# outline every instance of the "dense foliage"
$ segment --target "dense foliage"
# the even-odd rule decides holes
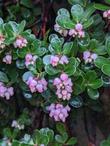
[[[57,12],[55,22],[53,17],[52,22],[48,23],[47,28],[54,22],[54,26],[46,32],[46,24],[48,20],[45,21],[45,15],[43,16],[44,20],[42,23],[40,19],[41,19],[40,7],[36,8],[33,3],[27,0],[21,1],[22,2],[7,7],[9,14],[6,18],[1,10],[1,15],[4,19],[0,18],[0,116],[0,138],[1,136],[0,146],[70,146],[77,144],[77,135],[70,132],[73,127],[74,120],[77,116],[78,113],[81,108],[92,110],[92,112],[103,112],[103,107],[101,97],[105,89],[108,89],[110,85],[110,36],[109,32],[110,20],[110,0],[105,0],[104,4],[92,2],[88,0],[68,0],[67,8],[60,8]],[[109,138],[102,142],[101,146],[109,146]],[[88,145],[91,146],[95,145],[94,141],[90,137]],[[39,21],[35,22],[37,10],[39,10]],[[34,22],[34,28],[30,29],[33,25]],[[47,5],[51,4],[53,3],[51,2]],[[36,27],[38,30],[36,33]]]

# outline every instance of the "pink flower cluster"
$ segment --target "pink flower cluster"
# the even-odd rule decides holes
[[[4,42],[5,40],[5,39],[4,35],[0,34],[0,47],[2,50],[5,46]]]
[[[69,31],[69,35],[75,37],[77,36],[79,38],[83,38],[85,35],[85,33],[83,29],[83,25],[79,23],[77,23],[75,27],[75,29],[70,29]]]
[[[29,65],[34,65],[36,61],[37,57],[38,58],[35,54],[34,56],[31,54],[27,54],[25,57],[25,64],[27,68]]]
[[[26,47],[28,42],[27,41],[24,37],[20,36],[19,35],[16,39],[16,41],[14,43],[14,47],[17,48],[21,48]]]
[[[94,61],[98,56],[97,54],[93,53],[90,52],[90,51],[87,51],[83,52],[83,58],[85,61],[85,63],[90,63]]]
[[[9,54],[8,54],[3,58],[3,62],[7,64],[11,64],[12,62],[12,56]]]
[[[63,29],[57,24],[54,25],[54,30],[59,33],[63,36],[66,37],[68,33],[68,30],[64,29]]]
[[[68,112],[70,111],[70,107],[68,105],[64,107],[62,104],[56,104],[52,103],[48,108],[49,113],[50,112],[49,116],[54,118],[55,121],[60,121],[65,122],[67,117],[68,117]]]
[[[45,91],[46,89],[47,91],[47,81],[43,78],[41,79],[33,77],[29,77],[28,81],[26,83],[29,87],[32,93],[37,92],[41,93]]]
[[[54,67],[58,65],[59,64],[68,64],[69,63],[68,59],[65,55],[61,56],[56,55],[52,55],[50,59],[50,64]]]
[[[0,97],[4,97],[3,98],[5,97],[8,101],[10,98],[10,97],[14,95],[14,91],[13,87],[7,87],[3,84],[5,83],[0,82]]]
[[[110,10],[108,10],[104,12],[103,15],[104,18],[110,19]]]
[[[72,86],[73,84],[71,80],[68,76],[67,74],[63,73],[60,75],[60,78],[55,78],[53,82],[53,84],[56,88],[57,90],[56,94],[58,97],[59,98],[65,100],[70,100],[72,91]]]

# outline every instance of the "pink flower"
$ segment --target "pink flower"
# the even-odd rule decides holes
[[[60,78],[55,78],[53,82],[53,84],[56,88],[57,89],[56,94],[57,95],[59,99],[68,100],[70,100],[72,91],[74,91],[72,89],[72,85],[73,85],[71,80],[68,76],[67,74],[63,73],[60,75]]]
[[[97,54],[93,53],[91,56],[91,57],[94,61],[98,56]]]
[[[67,117],[68,117],[68,112],[70,111],[70,107],[68,106],[65,107],[61,104],[54,104],[52,103],[48,108],[49,113],[50,111],[49,116],[52,118],[53,117],[55,121],[60,121],[65,122]]]
[[[61,56],[56,55],[52,55],[50,60],[50,64],[54,67],[58,65],[59,64],[68,64],[69,63],[68,59],[65,55]]]
[[[109,21],[110,17],[110,10],[108,10],[103,13],[103,17],[108,19]]]
[[[103,14],[103,17],[106,18],[107,18],[108,14],[108,12],[106,10]]]
[[[86,60],[91,56],[91,55],[90,51],[85,51],[83,54],[83,59]]]
[[[14,43],[14,47],[17,48],[21,48],[26,47],[28,42],[27,41],[24,37],[20,36],[19,35],[16,39],[16,41]]]
[[[68,79],[68,75],[64,73],[63,72],[60,76],[60,78],[63,82],[64,81]]]
[[[83,31],[79,31],[78,33],[78,37],[81,38],[83,38],[85,36],[85,32]]]
[[[77,31],[74,29],[70,29],[69,31],[69,35],[75,37],[77,35]]]
[[[77,23],[75,27],[75,28],[78,32],[82,31],[83,27],[82,24],[78,23]]]
[[[80,23],[78,23],[76,24],[74,29],[70,29],[68,34],[71,36],[76,37],[77,36],[79,38],[83,38],[85,35],[85,33],[83,29],[83,25]]]
[[[51,56],[50,63],[50,65],[51,63],[53,67],[58,65],[59,59],[59,57],[57,56]]]
[[[12,96],[14,95],[14,91],[13,87],[8,87],[10,88],[7,88],[8,93]]]
[[[60,84],[61,82],[62,81],[58,78],[55,78],[53,84],[56,85]]]
[[[7,87],[3,84],[5,83],[0,82],[0,97],[4,97],[2,98],[6,97],[7,100],[9,100],[11,96],[15,95],[14,94],[14,90],[13,87]]]
[[[85,61],[85,63],[90,63],[94,61],[98,56],[97,54],[93,53],[90,52],[90,51],[87,51],[83,52],[83,58]]]
[[[9,55],[7,55],[3,58],[3,62],[5,62],[7,64],[11,64],[12,62],[12,56],[8,54]]]
[[[64,54],[60,59],[59,63],[62,64],[68,64],[69,63],[68,59]]]
[[[25,60],[26,62],[30,62],[31,61],[33,57],[32,54],[28,54],[25,56]]]
[[[41,79],[33,77],[29,77],[29,78],[26,82],[26,83],[29,87],[32,93],[38,92],[41,93],[45,91],[46,89],[47,91],[47,81],[43,78]]]
[[[38,57],[35,55],[34,56],[31,54],[27,54],[25,57],[25,64],[27,68],[29,65],[34,65]]]

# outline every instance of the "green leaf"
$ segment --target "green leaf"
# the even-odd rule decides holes
[[[74,5],[73,5],[71,9],[71,13],[73,18],[76,22],[78,22],[82,19],[84,12],[83,8],[78,4]]]
[[[3,131],[4,135],[9,138],[11,138],[12,134],[12,133],[10,128],[5,128]]]
[[[19,24],[18,29],[19,34],[22,33],[25,27],[26,23],[25,19],[24,21],[23,21]]]
[[[106,3],[110,4],[110,0],[105,0]]]
[[[84,5],[84,1],[82,0],[68,0],[69,3],[73,5],[75,4],[79,4],[83,6]]]
[[[64,72],[70,76],[74,74],[76,71],[77,66],[77,62],[75,58],[70,58],[69,62],[67,66],[65,66],[64,71]]]
[[[70,101],[70,105],[75,108],[78,108],[82,106],[83,105],[83,101],[81,97],[79,96],[75,96],[77,97],[73,97]]]
[[[93,3],[92,3],[87,6],[85,11],[84,12],[84,16],[81,21],[82,22],[83,22],[87,21],[90,17],[95,11],[96,10],[93,6]]]
[[[110,37],[107,37],[106,42],[106,46],[108,54],[110,55]]]
[[[43,57],[43,62],[45,65],[49,65],[50,63],[51,55],[47,55]]]
[[[92,70],[88,71],[86,74],[86,77],[85,77],[88,83],[89,81],[91,83],[93,80],[94,79],[94,81],[97,77],[97,75],[95,71],[94,70],[90,71]],[[93,78],[93,77],[94,77],[94,78]]]
[[[87,19],[88,20],[83,23],[85,24],[83,24],[85,29],[92,25],[94,21],[92,16],[91,18]]]
[[[0,81],[6,83],[10,82],[9,81],[9,80],[7,76],[4,72],[0,71]]]
[[[75,24],[71,21],[69,17],[65,15],[58,15],[56,18],[56,23],[60,25],[58,26],[64,27],[62,28],[70,29],[74,28]]]
[[[76,144],[77,143],[77,139],[73,137],[72,137],[67,141],[66,145],[72,145],[72,146]]]
[[[1,17],[0,20],[0,25],[4,23],[3,19]]]
[[[51,45],[54,49],[56,53],[56,54],[61,52],[62,44],[62,40],[58,38],[54,37],[56,38],[52,38],[51,41]]]
[[[107,54],[107,50],[106,46],[102,45],[104,46],[99,46],[95,49],[93,49],[94,52],[99,55],[103,55]]]
[[[56,135],[55,138],[56,141],[62,144],[65,144],[66,140],[67,142],[68,137],[67,133],[63,133],[62,135]]]
[[[108,64],[106,65],[110,65],[110,60],[107,58],[101,56],[97,56],[99,57],[94,61],[96,67],[101,68],[103,67],[101,66]]]
[[[109,6],[97,3],[94,3],[94,7],[95,9],[105,11],[110,9],[110,7]]]
[[[73,47],[73,42],[68,42],[64,44],[63,49],[63,54],[65,55],[69,55],[70,54]]]
[[[55,68],[54,68],[50,65],[46,65],[45,68],[46,73],[50,75],[55,75],[61,72],[59,69]]]
[[[33,4],[32,6],[32,1],[30,0],[21,0],[20,3],[21,4],[26,7],[28,8],[32,8]]]
[[[83,76],[84,75],[80,75],[76,81],[75,80],[74,87],[74,93],[75,95],[79,95],[81,93],[85,90],[85,80]]]
[[[105,75],[110,76],[110,65],[106,64],[107,65],[103,65],[101,71],[102,69],[102,71]]]
[[[81,39],[78,39],[78,43],[80,47],[82,50],[86,50],[90,43],[90,36],[86,33],[85,37]]]
[[[99,88],[103,85],[103,81],[100,79],[94,79],[96,80],[92,80],[88,85],[89,86],[93,89],[95,89]]]
[[[50,143],[51,142],[52,142],[54,135],[54,134],[53,130],[51,130],[48,128],[42,128],[41,130],[40,128],[40,133],[44,134],[42,135],[47,135]]]
[[[56,127],[57,131],[62,135],[65,131],[66,133],[66,130],[64,124],[59,122],[59,123],[56,124]]]
[[[87,92],[90,98],[94,100],[97,100],[99,98],[99,94],[98,90],[93,89],[91,88],[87,88]]]
[[[12,145],[13,146],[20,146],[21,145],[19,141],[15,140],[13,140]]]
[[[62,8],[58,10],[58,15],[64,15],[68,17],[70,17],[69,11],[67,9],[63,8]]]

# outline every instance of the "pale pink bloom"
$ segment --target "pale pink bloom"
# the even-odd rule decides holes
[[[108,10],[103,13],[103,17],[108,19],[109,21],[110,17],[110,10]]]
[[[65,100],[69,100],[71,98],[71,94],[73,90],[72,89],[73,84],[71,80],[68,76],[67,74],[63,73],[60,75],[60,78],[55,78],[53,82],[53,84],[56,88],[57,89],[56,94],[58,97],[59,98]]]
[[[19,35],[16,39],[16,41],[14,43],[14,47],[17,48],[21,48],[26,47],[28,42],[27,41],[24,37],[20,36]]]
[[[59,61],[59,57],[57,56],[51,56],[50,63],[50,65],[51,63],[53,67],[57,66]]]
[[[107,18],[108,14],[106,10],[103,14],[103,17],[106,18]]]
[[[37,92],[41,93],[45,91],[46,89],[47,91],[47,81],[43,78],[41,79],[33,77],[29,77],[29,78],[26,82],[26,83],[29,87],[32,93]]]
[[[8,101],[10,98],[10,97],[14,95],[14,91],[13,87],[7,87],[2,83],[0,81],[0,97],[4,97],[3,98],[5,97]]]
[[[77,36],[79,38],[83,38],[85,35],[85,33],[83,29],[83,25],[79,23],[77,24],[76,24],[74,29],[70,29],[68,34],[71,36],[76,37]]]
[[[70,29],[69,31],[69,35],[75,37],[77,35],[77,31],[74,29]]]
[[[25,64],[27,68],[29,65],[34,65],[38,57],[36,55],[28,54],[25,56]]]
[[[82,24],[78,23],[77,23],[75,27],[75,28],[78,32],[82,31],[83,27]]]
[[[5,92],[5,94],[4,94],[7,100],[11,99],[10,98],[10,93],[9,92]]]
[[[83,31],[79,31],[78,33],[78,37],[81,38],[83,38],[85,36],[85,32]]]
[[[62,64],[68,64],[69,63],[68,59],[64,54],[60,59],[59,63]]]
[[[68,79],[68,75],[64,73],[63,72],[60,76],[60,78],[63,82],[64,81]]]
[[[32,54],[27,54],[25,57],[25,61],[27,62],[31,61],[33,57]]]
[[[58,78],[55,78],[53,84],[55,85],[59,85],[61,82],[62,81]]]
[[[11,64],[12,62],[12,56],[8,54],[3,58],[3,62],[7,64]]]
[[[94,61],[98,56],[97,54],[93,53],[90,52],[90,51],[87,51],[83,52],[83,58],[85,61],[85,63],[90,63]]]
[[[49,116],[52,118],[53,117],[55,121],[60,121],[65,122],[67,117],[68,117],[68,113],[70,110],[69,106],[64,107],[62,104],[51,104],[48,108],[49,113],[50,111]],[[51,109],[51,107],[52,107],[52,108]]]
[[[8,89],[7,87],[7,90],[11,97],[12,96],[14,95],[14,91],[13,87],[9,87]]]
[[[91,57],[93,60],[97,59],[98,55],[94,53],[91,55]]]

